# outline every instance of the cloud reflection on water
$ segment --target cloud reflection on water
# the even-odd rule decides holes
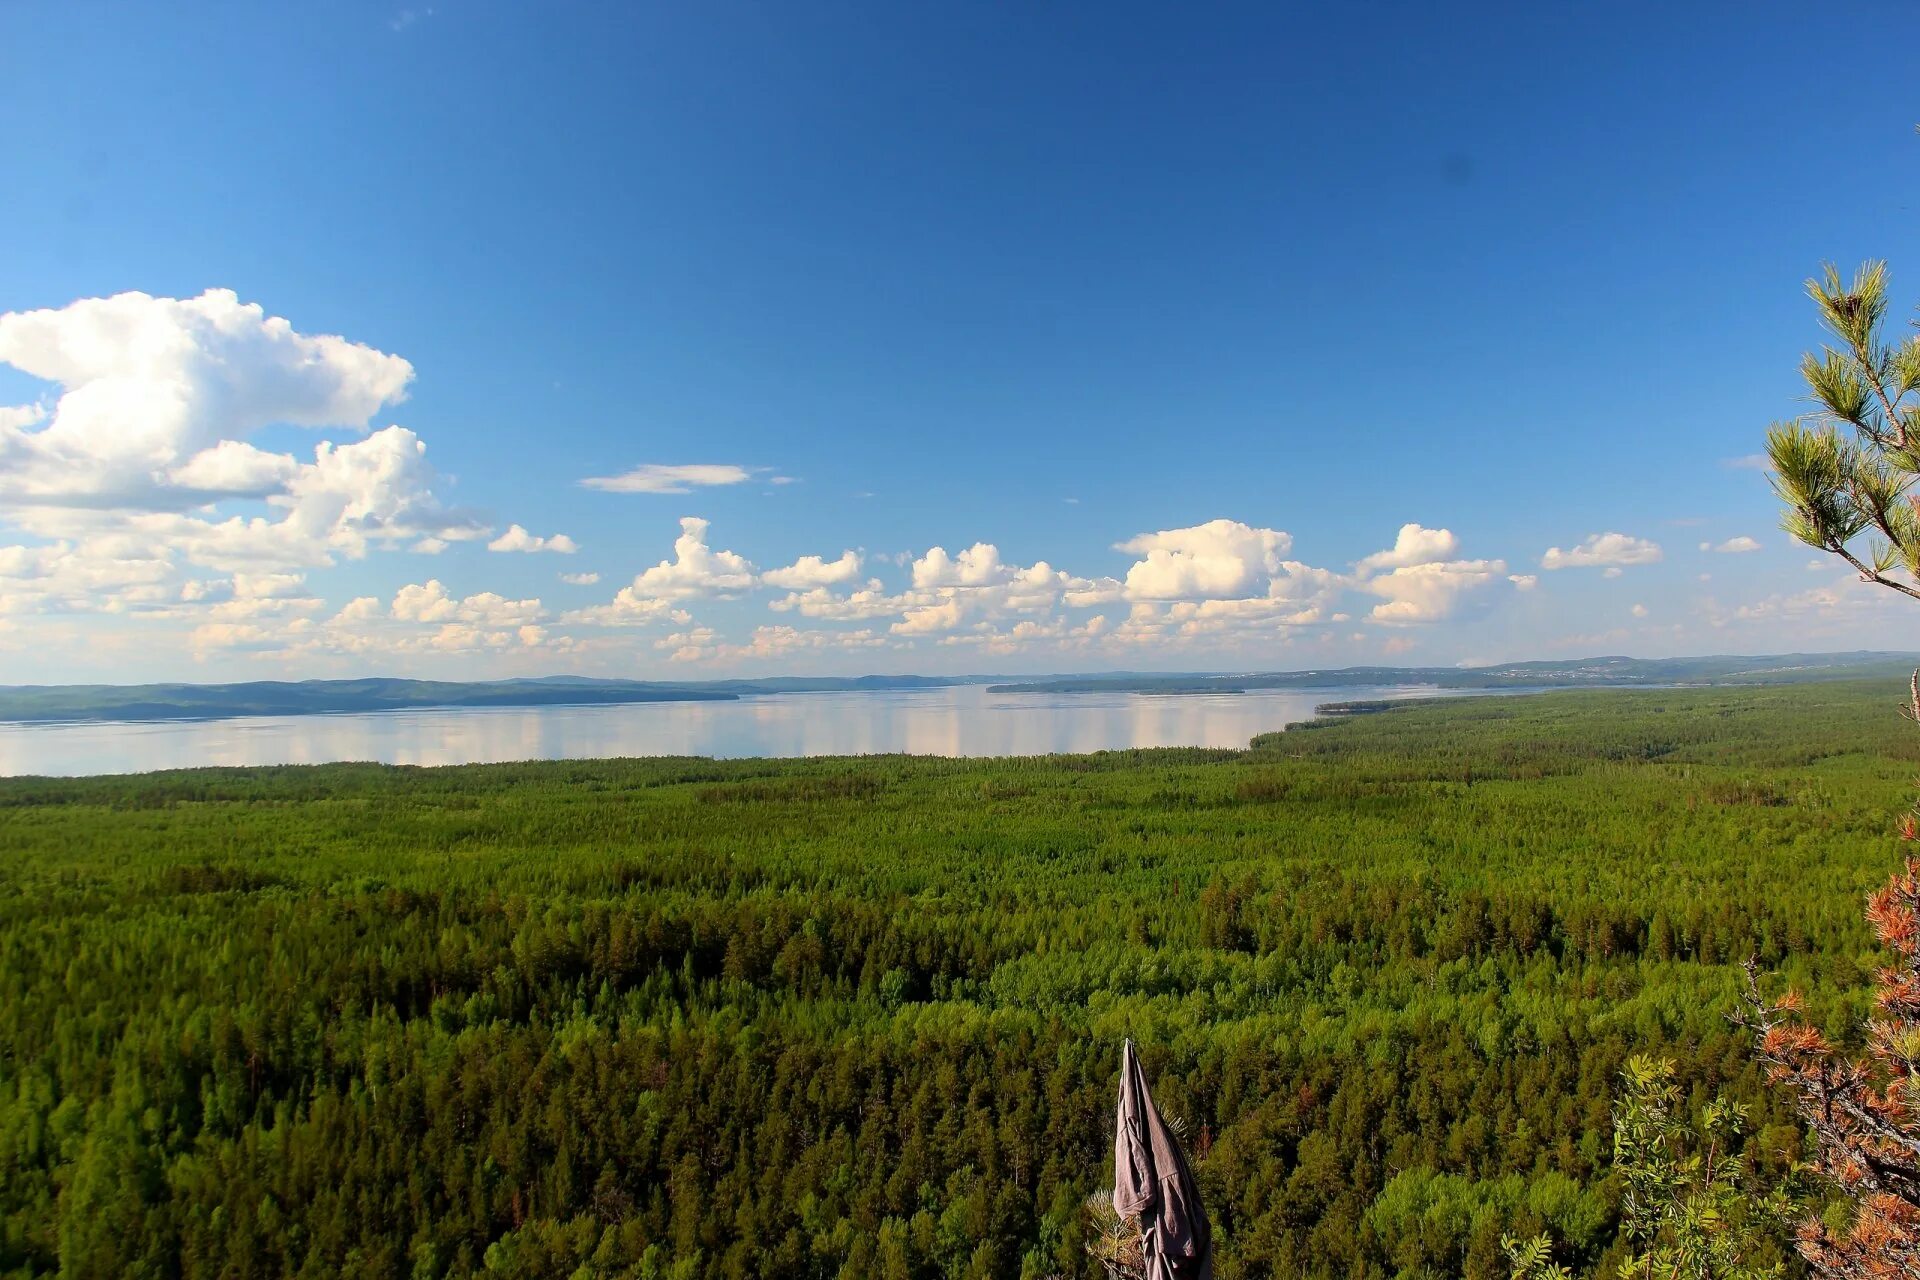
[[[1238,695],[990,694],[980,685],[931,690],[762,695],[736,701],[527,708],[466,708],[158,723],[0,724],[0,775],[120,773],[214,765],[302,764],[349,760],[428,765],[539,759],[680,755],[735,757],[851,755],[901,752],[952,757],[1043,754],[1161,746],[1243,747],[1253,736],[1308,717],[1319,703],[1349,699],[1433,695],[1431,688],[1256,691]]]

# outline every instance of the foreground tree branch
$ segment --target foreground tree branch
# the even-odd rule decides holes
[[[1794,992],[1772,1001],[1764,992],[1756,963],[1748,961],[1746,998],[1735,1020],[1754,1034],[1754,1053],[1774,1082],[1790,1089],[1813,1146],[1812,1169],[1841,1192],[1843,1212],[1805,1217],[1795,1232],[1798,1250],[1817,1275],[1857,1280],[1920,1276],[1920,964],[1920,853],[1909,853],[1902,870],[1868,901],[1867,918],[1892,959],[1877,975],[1876,1014],[1865,1027],[1865,1054],[1846,1056],[1805,1020]],[[1807,287],[1826,327],[1840,342],[1802,360],[1802,372],[1820,408],[1813,422],[1776,423],[1767,436],[1774,488],[1786,505],[1782,526],[1797,539],[1846,561],[1865,581],[1920,599],[1920,503],[1908,491],[1920,477],[1920,451],[1914,447],[1920,411],[1907,402],[1920,388],[1920,337],[1891,345],[1881,334],[1888,303],[1886,265],[1870,261],[1847,284],[1830,264]],[[1903,713],[1920,723],[1920,670],[1910,678]],[[1920,809],[1910,807],[1898,823],[1903,841],[1920,841]],[[1851,544],[1869,530],[1881,537],[1863,557]]]

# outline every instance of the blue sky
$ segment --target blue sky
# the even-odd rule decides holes
[[[1920,298],[1920,98],[1857,51],[1915,34],[1906,3],[1442,6],[538,5],[159,6],[19,3],[0,9],[0,236],[0,532],[0,682],[392,673],[443,675],[1218,669],[1912,645],[1902,611],[1785,542],[1755,454],[1768,421],[1804,411],[1794,364],[1819,337],[1799,283],[1824,260],[1890,259],[1898,298]],[[700,468],[678,494],[582,485],[659,466]]]

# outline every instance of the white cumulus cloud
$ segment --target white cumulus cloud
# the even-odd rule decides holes
[[[662,561],[638,575],[632,585],[645,596],[674,599],[738,592],[753,587],[756,581],[755,567],[748,561],[730,550],[715,551],[707,545],[706,536],[711,522],[698,516],[680,519],[681,535],[674,541],[674,559]]]
[[[996,545],[978,542],[953,557],[941,546],[934,546],[923,556],[913,561],[911,568],[912,584],[917,588],[956,587],[960,586],[973,587],[992,585],[1006,580],[1014,570],[1002,563]]]
[[[1663,555],[1661,548],[1651,541],[1616,532],[1591,535],[1570,550],[1552,546],[1542,555],[1541,566],[1548,570],[1582,567],[1616,567],[1648,564],[1660,561]]]
[[[801,556],[792,565],[767,571],[761,577],[762,583],[769,587],[801,592],[853,581],[859,577],[862,567],[862,557],[854,551],[847,550],[835,561],[826,561],[818,555]]]
[[[512,524],[506,532],[488,543],[487,549],[494,552],[521,553],[536,553],[547,552],[570,554],[577,552],[579,546],[571,537],[563,533],[546,537],[533,535],[520,524]]]
[[[1263,593],[1271,576],[1279,571],[1281,558],[1291,547],[1292,537],[1285,532],[1249,526],[1236,520],[1216,519],[1197,526],[1140,534],[1116,545],[1116,549],[1144,557],[1130,568],[1125,579],[1126,596],[1134,600],[1165,600],[1245,597]]]
[[[878,578],[868,582],[863,589],[839,596],[823,586],[803,592],[795,592],[769,603],[769,608],[777,612],[796,612],[805,617],[827,620],[868,620],[898,614],[907,606],[907,598],[886,593]]]
[[[1393,548],[1370,554],[1355,565],[1356,572],[1364,575],[1385,569],[1391,569],[1447,560],[1458,553],[1458,539],[1450,530],[1425,528],[1417,523],[1407,523],[1400,528]]]
[[[1508,565],[1502,560],[1464,560],[1415,564],[1395,569],[1363,583],[1365,591],[1385,598],[1369,615],[1376,622],[1396,624],[1437,622],[1451,616],[1465,595],[1505,577]]]
[[[966,616],[965,605],[959,596],[950,596],[925,604],[909,606],[905,611],[902,620],[890,628],[892,633],[904,636],[927,635],[950,631],[960,626]]]
[[[1741,554],[1762,551],[1762,544],[1751,536],[1740,535],[1717,544],[1702,541],[1699,545],[1700,551],[1721,554]]]
[[[425,441],[399,425],[370,431],[375,413],[404,399],[414,369],[406,359],[336,335],[312,335],[223,289],[184,299],[128,293],[0,316],[0,361],[53,385],[38,405],[0,410],[0,520],[63,550],[62,583],[97,582],[90,597],[48,580],[34,593],[8,592],[48,610],[166,612],[161,603],[265,611],[264,596],[195,600],[189,593],[191,567],[232,575],[288,574],[405,545],[426,553],[491,534],[483,517],[443,502],[443,482],[427,460]],[[270,452],[249,438],[267,428],[289,426],[347,432],[292,453]],[[571,542],[559,536],[539,542],[554,551]],[[226,503],[259,504],[234,515]]]
[[[561,622],[611,626],[644,624],[679,614],[678,602],[701,597],[728,597],[756,586],[759,578],[754,564],[730,550],[714,551],[706,541],[710,521],[697,517],[686,517],[680,520],[681,534],[674,542],[674,559],[662,561],[639,574],[607,604],[573,611],[562,616]]]
[[[128,531],[177,552],[188,561],[222,571],[273,566],[292,568],[332,564],[336,555],[358,560],[374,547],[387,547],[418,538],[442,543],[484,537],[488,530],[475,514],[445,507],[435,492],[436,475],[426,460],[426,444],[410,431],[396,425],[344,446],[325,441],[315,448],[315,462],[298,466],[282,492],[266,499],[281,518],[232,516],[224,520],[174,512],[37,511],[19,522],[41,533]]]
[[[291,479],[290,463],[235,443],[270,424],[364,430],[376,411],[401,399],[414,371],[407,360],[334,335],[305,335],[227,290],[214,289],[192,299],[158,298],[136,292],[76,301],[66,307],[0,314],[0,361],[60,387],[44,424],[0,419],[0,496],[13,503],[172,510],[227,493],[258,497]]]

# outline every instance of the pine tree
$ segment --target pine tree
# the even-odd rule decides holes
[[[1840,343],[1803,356],[1801,372],[1820,408],[1810,419],[1774,424],[1767,437],[1774,487],[1787,507],[1782,527],[1801,542],[1845,560],[1864,579],[1920,600],[1920,507],[1909,491],[1920,475],[1920,405],[1908,401],[1920,388],[1920,334],[1892,344],[1883,335],[1887,308],[1887,272],[1883,261],[1861,266],[1849,287],[1831,264],[1806,285],[1827,329]]]
[[[1741,1020],[1755,1032],[1755,1052],[1773,1080],[1790,1087],[1814,1145],[1813,1168],[1842,1192],[1841,1213],[1806,1218],[1796,1234],[1800,1252],[1818,1276],[1876,1279],[1920,1275],[1920,991],[1920,856],[1908,856],[1904,870],[1869,901],[1868,917],[1879,940],[1895,958],[1877,977],[1877,1015],[1868,1023],[1866,1055],[1847,1057],[1802,1018],[1793,993],[1773,1001],[1764,995],[1754,962],[1749,962],[1749,995]],[[1892,344],[1883,334],[1888,304],[1886,265],[1872,261],[1846,285],[1831,265],[1807,288],[1837,344],[1803,358],[1802,373],[1821,409],[1812,421],[1776,424],[1767,438],[1775,488],[1787,506],[1782,526],[1802,542],[1846,561],[1864,580],[1920,600],[1920,498],[1909,492],[1920,477],[1920,406],[1909,402],[1920,389],[1920,335]],[[1902,840],[1920,839],[1920,809],[1910,809],[1898,823]],[[1920,671],[1914,672],[1904,712],[1920,722]]]
[[[1631,1058],[1622,1071],[1623,1090],[1614,1107],[1614,1170],[1621,1183],[1620,1234],[1632,1251],[1618,1266],[1624,1280],[1762,1280],[1785,1274],[1778,1246],[1779,1227],[1791,1216],[1798,1201],[1797,1178],[1762,1192],[1755,1187],[1750,1163],[1743,1149],[1749,1109],[1728,1096],[1717,1097],[1701,1110],[1697,1124],[1689,1124],[1681,1110],[1682,1094],[1672,1061],[1643,1055]],[[1544,1234],[1527,1239],[1502,1238],[1512,1280],[1569,1280],[1570,1271],[1554,1259],[1551,1238]]]

